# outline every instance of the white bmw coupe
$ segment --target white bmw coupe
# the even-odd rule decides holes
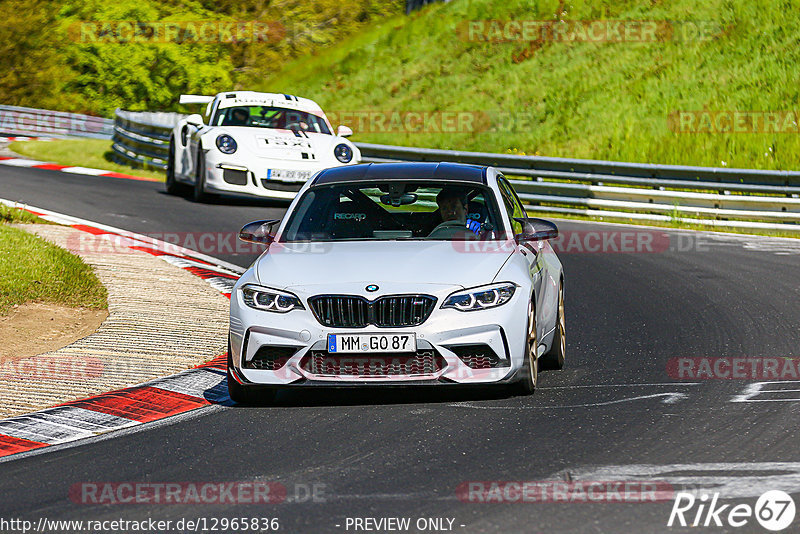
[[[316,172],[325,168],[360,163],[361,154],[357,147],[345,137],[352,135],[352,129],[339,125],[336,133],[320,106],[311,100],[291,95],[242,91],[234,91],[211,96],[181,95],[181,104],[206,104],[205,117],[195,113],[183,119],[173,128],[169,142],[166,185],[167,193],[177,194],[190,185],[194,201],[204,201],[208,194],[242,194],[278,199],[292,199],[305,182]]]
[[[382,163],[324,169],[309,180],[292,203],[283,221],[255,221],[240,230],[241,240],[268,244],[268,248],[239,279],[231,295],[227,385],[232,399],[238,402],[270,401],[280,389],[315,386],[412,385],[504,385],[527,395],[536,388],[539,368],[562,368],[565,350],[564,281],[562,266],[547,240],[559,234],[553,223],[527,217],[521,202],[507,180],[494,168],[446,163]]]

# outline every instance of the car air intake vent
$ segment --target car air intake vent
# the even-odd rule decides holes
[[[429,317],[436,304],[436,298],[428,295],[395,295],[385,296],[371,302],[360,296],[337,295],[314,296],[309,301],[313,312],[319,322],[325,326],[347,328],[361,328],[371,324],[381,327],[407,327],[420,325]]]
[[[363,354],[356,356],[331,354],[321,351],[313,351],[301,360],[300,367],[311,374],[321,376],[348,376],[371,377],[400,376],[422,376],[434,374],[445,368],[446,364],[445,360],[434,349],[422,349],[411,355],[406,354],[378,353]]]
[[[507,366],[511,363],[507,360],[501,360],[489,346],[484,344],[476,344],[474,345],[464,345],[447,347],[452,351],[469,367],[473,369],[487,369]]]
[[[257,351],[252,360],[244,362],[244,367],[252,369],[269,370],[275,371],[283,367],[288,361],[299,349],[295,347],[275,346],[262,346]]]
[[[247,185],[248,181],[248,173],[244,171],[228,169],[223,169],[223,180],[227,183],[233,185]]]
[[[276,180],[270,179],[261,179],[261,183],[264,188],[269,190],[280,191],[296,192],[300,190],[304,184],[302,181],[298,182],[281,182]]]

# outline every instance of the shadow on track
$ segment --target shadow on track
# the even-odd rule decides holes
[[[188,203],[194,204],[198,206],[207,205],[235,206],[242,207],[255,207],[285,209],[289,206],[290,201],[286,200],[263,198],[248,196],[226,195],[225,196],[211,195],[206,201],[199,203],[194,201],[186,194],[176,195],[172,195],[161,189],[157,193],[166,197],[179,198]]]
[[[337,387],[313,386],[309,387],[299,386],[281,391],[273,401],[243,405],[234,403],[227,395],[227,385],[225,381],[207,392],[206,398],[211,402],[241,408],[258,408],[346,406],[366,406],[404,404],[431,404],[504,399],[515,396],[507,387],[488,387],[451,385],[411,386],[375,386]]]

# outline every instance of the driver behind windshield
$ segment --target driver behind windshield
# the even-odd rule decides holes
[[[232,109],[228,120],[226,126],[245,126],[248,124],[249,116],[249,111],[245,108],[238,107]]]
[[[437,194],[436,200],[442,221],[429,235],[429,237],[438,237],[442,238],[453,237],[464,230],[468,229],[478,235],[481,226],[479,222],[471,219],[467,220],[467,214],[468,198],[467,193],[463,188],[445,187]]]

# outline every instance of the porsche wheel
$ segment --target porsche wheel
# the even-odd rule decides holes
[[[205,190],[205,175],[206,177],[205,159],[201,150],[198,156],[196,177],[192,197],[195,202],[202,202],[207,201],[209,197]]]
[[[175,156],[174,139],[170,137],[169,149],[168,154],[165,187],[166,185],[166,192],[171,195],[178,195],[182,192],[180,184],[175,180]]]

